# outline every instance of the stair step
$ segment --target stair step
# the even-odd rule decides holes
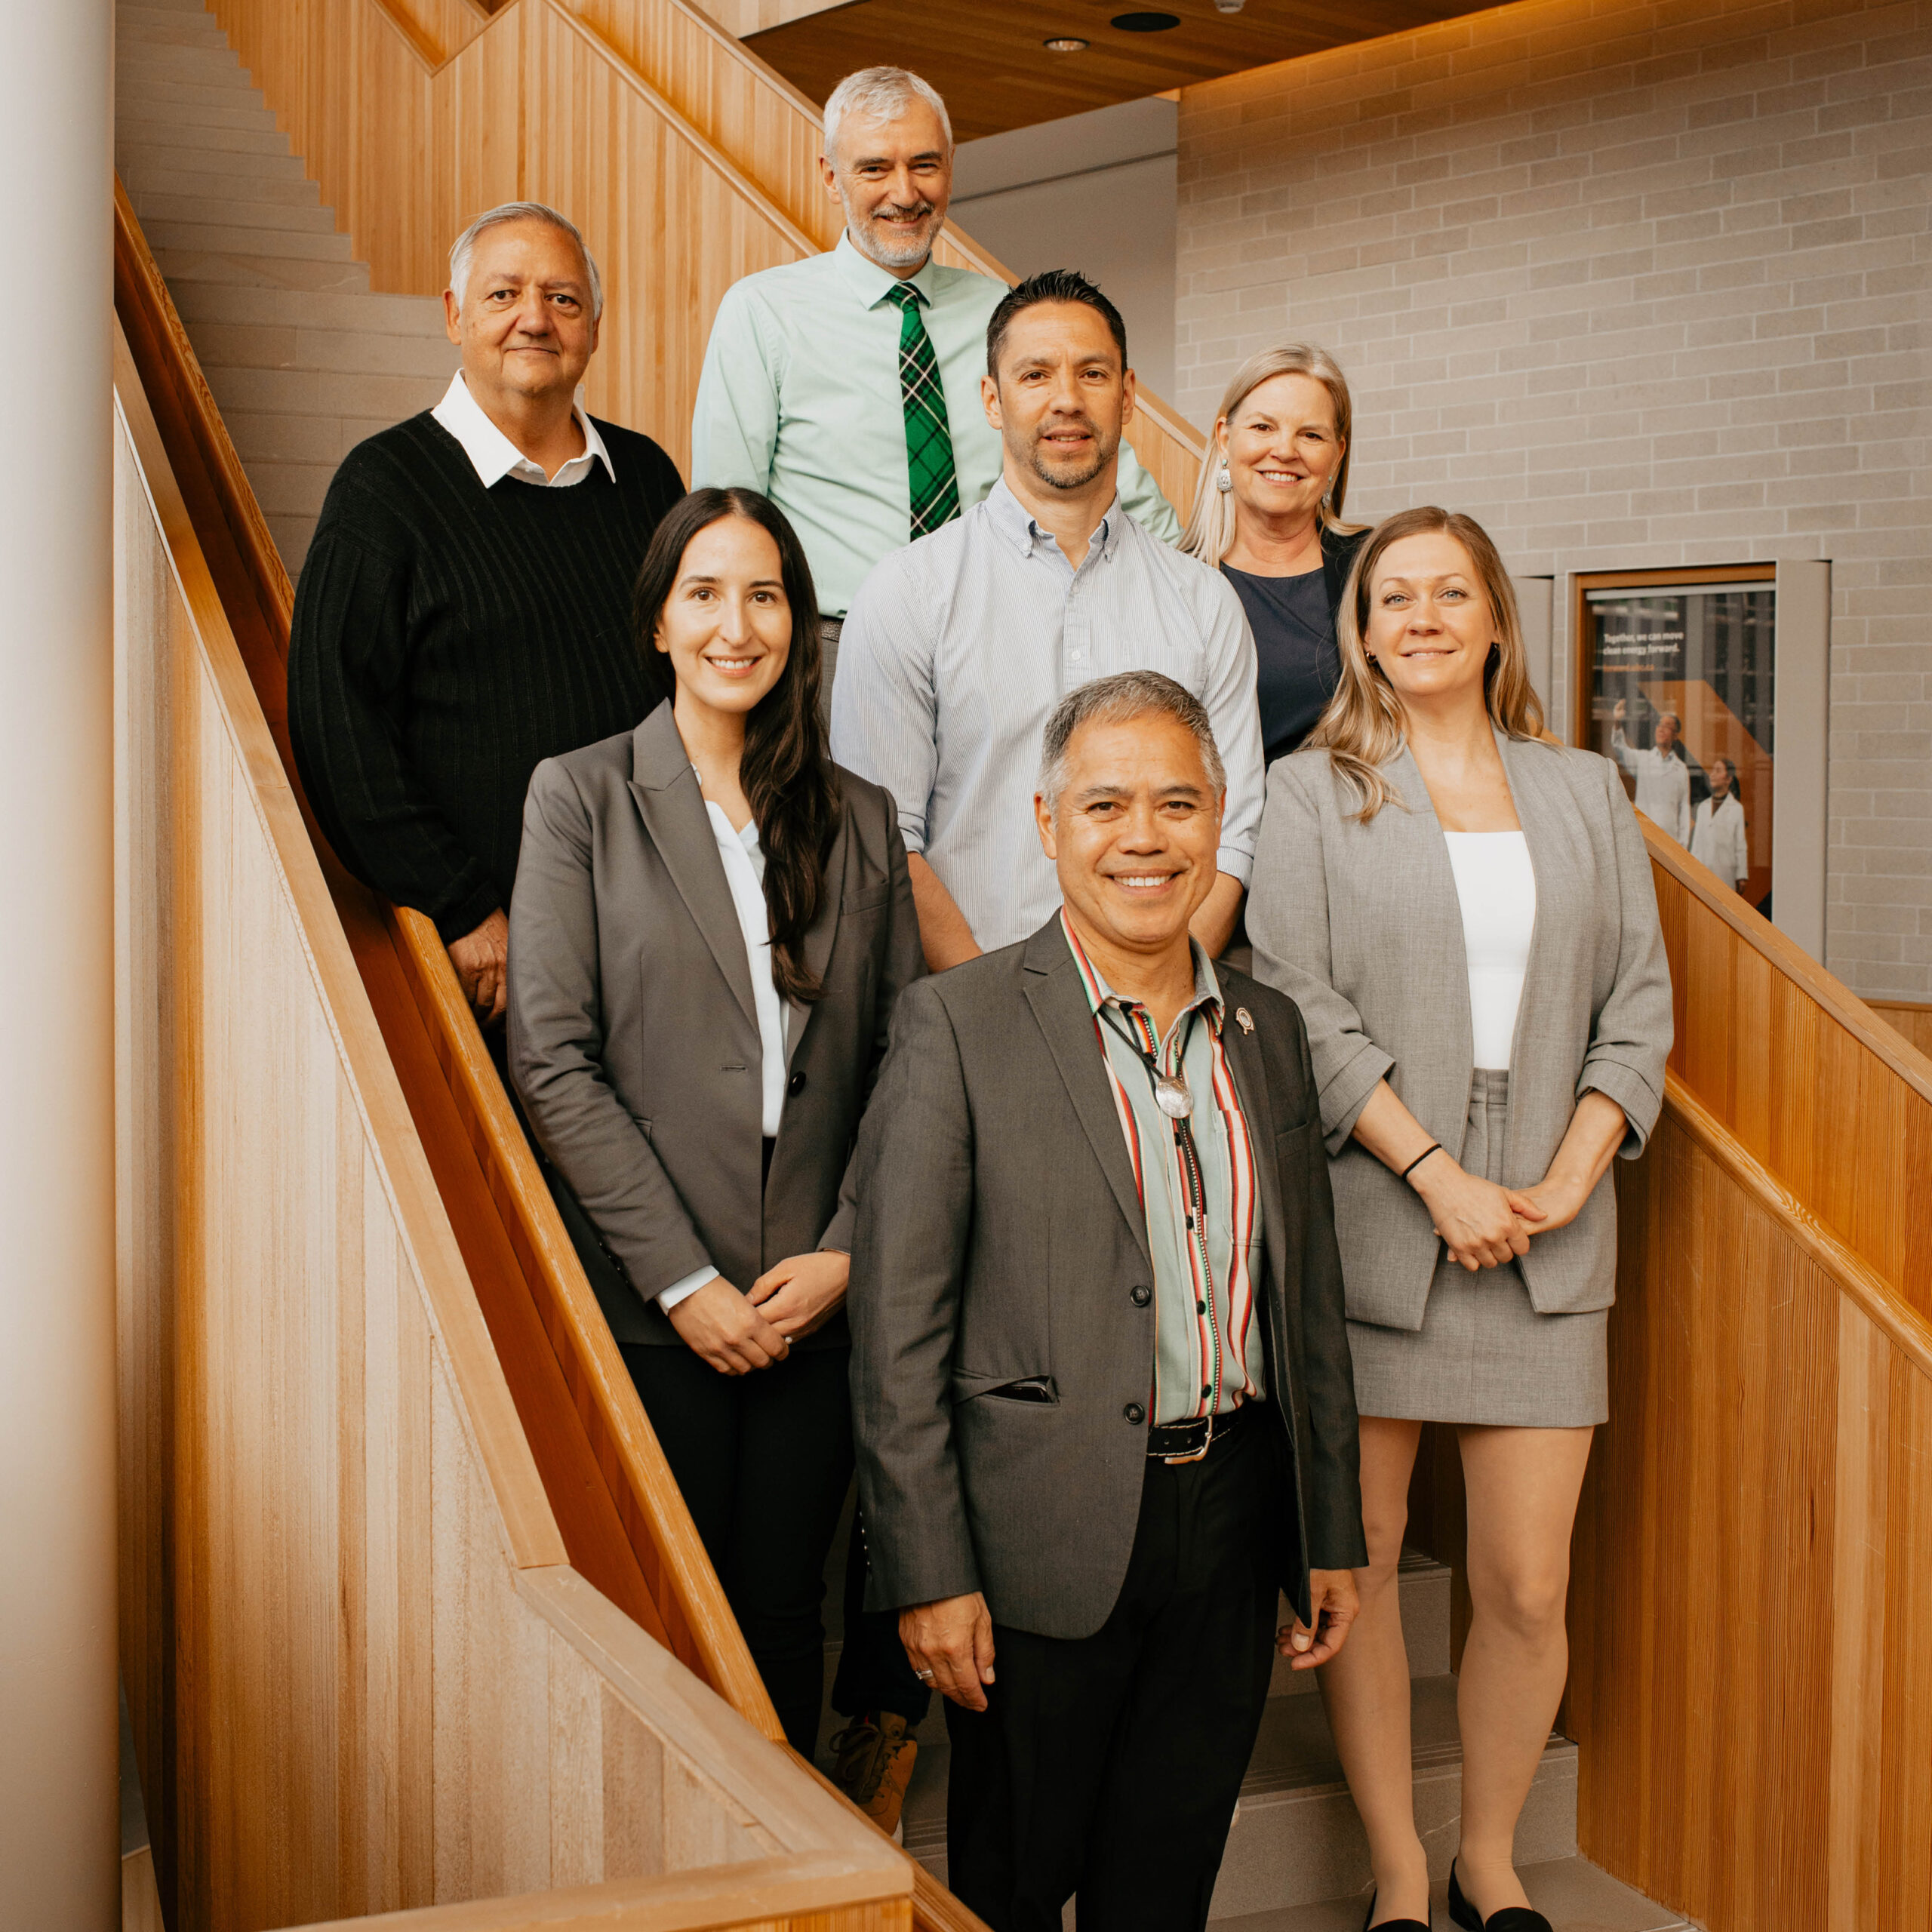
[[[303,176],[298,162],[293,165],[293,172],[197,169],[163,161],[145,159],[137,174],[122,169],[122,180],[139,211],[147,195],[217,200],[231,204],[251,202],[309,210],[321,206],[318,185]]]
[[[223,415],[275,414],[379,419],[393,423],[435,404],[448,387],[448,372],[437,377],[352,374],[338,372],[252,368],[204,358],[205,371]]]
[[[206,361],[266,370],[375,377],[400,377],[433,380],[439,394],[457,365],[460,351],[447,340],[438,318],[435,334],[371,332],[199,321],[192,331],[198,352]]]
[[[165,118],[140,118],[117,112],[115,134],[117,152],[133,149],[177,149],[229,154],[253,154],[288,157],[291,152],[288,136],[272,125],[232,126],[188,123]]]
[[[228,223],[196,222],[160,219],[142,223],[152,247],[158,252],[164,249],[204,254],[234,253],[245,255],[346,262],[352,257],[350,238],[331,228],[325,232],[253,228]]]
[[[1666,1907],[1657,1904],[1580,1857],[1517,1867],[1532,1904],[1564,1932],[1690,1932],[1689,1924]],[[1215,1918],[1216,1932],[1360,1932],[1369,1905],[1366,1891],[1312,1904],[1277,1907],[1235,1918]],[[1435,1886],[1431,1917],[1432,1932],[1454,1932],[1446,1908],[1447,1881]]]
[[[189,133],[231,132],[265,135],[285,140],[275,126],[272,114],[251,94],[236,93],[223,102],[204,102],[191,98],[198,91],[191,88],[160,89],[142,85],[130,91],[128,106],[144,126],[156,125],[165,114],[170,125]]]
[[[322,464],[332,472],[354,447],[401,418],[223,411],[223,420],[249,473],[257,463]]]
[[[115,28],[117,60],[131,48],[178,46],[226,54],[230,51],[225,35],[210,16],[177,11],[125,6],[117,8]]]
[[[385,294],[337,295],[262,287],[196,281],[186,285],[176,295],[177,309],[190,328],[199,322],[362,332],[431,338],[445,342],[441,297]]]
[[[137,42],[118,49],[115,72],[117,100],[143,103],[189,118],[202,109],[244,109],[266,114],[266,103],[226,45],[198,46]]]
[[[271,149],[238,150],[223,145],[197,146],[180,143],[152,143],[129,138],[125,128],[117,135],[116,168],[131,194],[138,183],[177,175],[192,176],[217,183],[219,191],[247,195],[268,185],[307,186],[315,202],[319,205],[319,189],[307,180],[301,162],[288,151],[285,137],[278,136]]]
[[[245,196],[171,194],[144,186],[135,204],[144,227],[190,226],[205,229],[248,231],[271,230],[285,235],[337,233],[334,210],[316,203],[309,205]]]
[[[1270,1700],[1243,1789],[1240,1810],[1215,1893],[1214,1915],[1226,1916],[1345,1895],[1370,1883],[1367,1842],[1319,1703],[1294,1697]],[[1456,1678],[1447,1676],[1416,1680],[1411,1694],[1415,1818],[1435,1878],[1446,1878],[1458,1838],[1462,1757],[1455,1713]],[[1518,1863],[1539,1863],[1576,1853],[1576,1746],[1554,1734],[1546,1749],[1518,1823],[1515,1847]]]
[[[368,265],[352,261],[322,261],[293,257],[276,258],[259,254],[156,248],[155,252],[158,267],[172,291],[180,285],[195,281],[348,293],[367,291],[370,284]]]

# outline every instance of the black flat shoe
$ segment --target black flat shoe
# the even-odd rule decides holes
[[[1484,1919],[1468,1900],[1460,1887],[1455,1863],[1452,1861],[1447,1903],[1451,1919],[1466,1932],[1555,1932],[1547,1917],[1527,1907],[1507,1907]]]
[[[1374,1926],[1374,1932],[1430,1932],[1430,1928],[1425,1922],[1410,1918],[1383,1921],[1379,1925],[1374,1924],[1377,1894],[1372,1894],[1364,1926],[1364,1932],[1369,1932],[1370,1927]]]

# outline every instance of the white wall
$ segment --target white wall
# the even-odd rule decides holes
[[[1159,97],[1126,103],[961,144],[958,152],[951,212],[961,229],[1021,277],[1051,268],[1074,268],[1097,283],[1119,309],[1127,326],[1130,359],[1140,380],[1165,398],[1174,387],[1177,104]]]
[[[1350,512],[1371,517],[1415,503],[1444,501],[1484,521],[1516,574],[1556,579],[1554,695],[1568,715],[1570,574],[1583,571],[1767,561],[1829,561],[1832,587],[1827,964],[1865,995],[1932,1000],[1932,494],[1926,479],[1932,248],[1926,159],[1932,152],[1932,35],[1914,4],[1521,0],[1516,5],[1187,88],[1181,103],[1177,405],[1199,423],[1244,356],[1283,337],[1324,343],[1349,371],[1357,404]]]

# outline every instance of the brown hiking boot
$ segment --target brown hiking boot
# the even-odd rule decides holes
[[[918,1748],[904,1718],[892,1712],[861,1713],[830,1740],[835,1761],[830,1774],[833,1782],[888,1836],[896,1835]]]

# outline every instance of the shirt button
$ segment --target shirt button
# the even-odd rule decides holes
[[[1205,1300],[1197,1300],[1197,1313],[1206,1313],[1207,1306]]]
[[[1206,1399],[1211,1395],[1211,1389],[1209,1386],[1204,1385],[1201,1389],[1201,1394],[1203,1399]]]
[[[807,1084],[807,1075],[802,1069],[792,1072],[787,1084],[787,1093],[795,1097],[804,1090]]]
[[[1143,1285],[1137,1285],[1131,1290],[1131,1300],[1135,1306],[1143,1308],[1149,1305],[1152,1298],[1150,1289]]]
[[[1123,1411],[1124,1417],[1131,1425],[1139,1426],[1145,1421],[1145,1411],[1142,1404],[1137,1402],[1131,1402],[1125,1405]]]

